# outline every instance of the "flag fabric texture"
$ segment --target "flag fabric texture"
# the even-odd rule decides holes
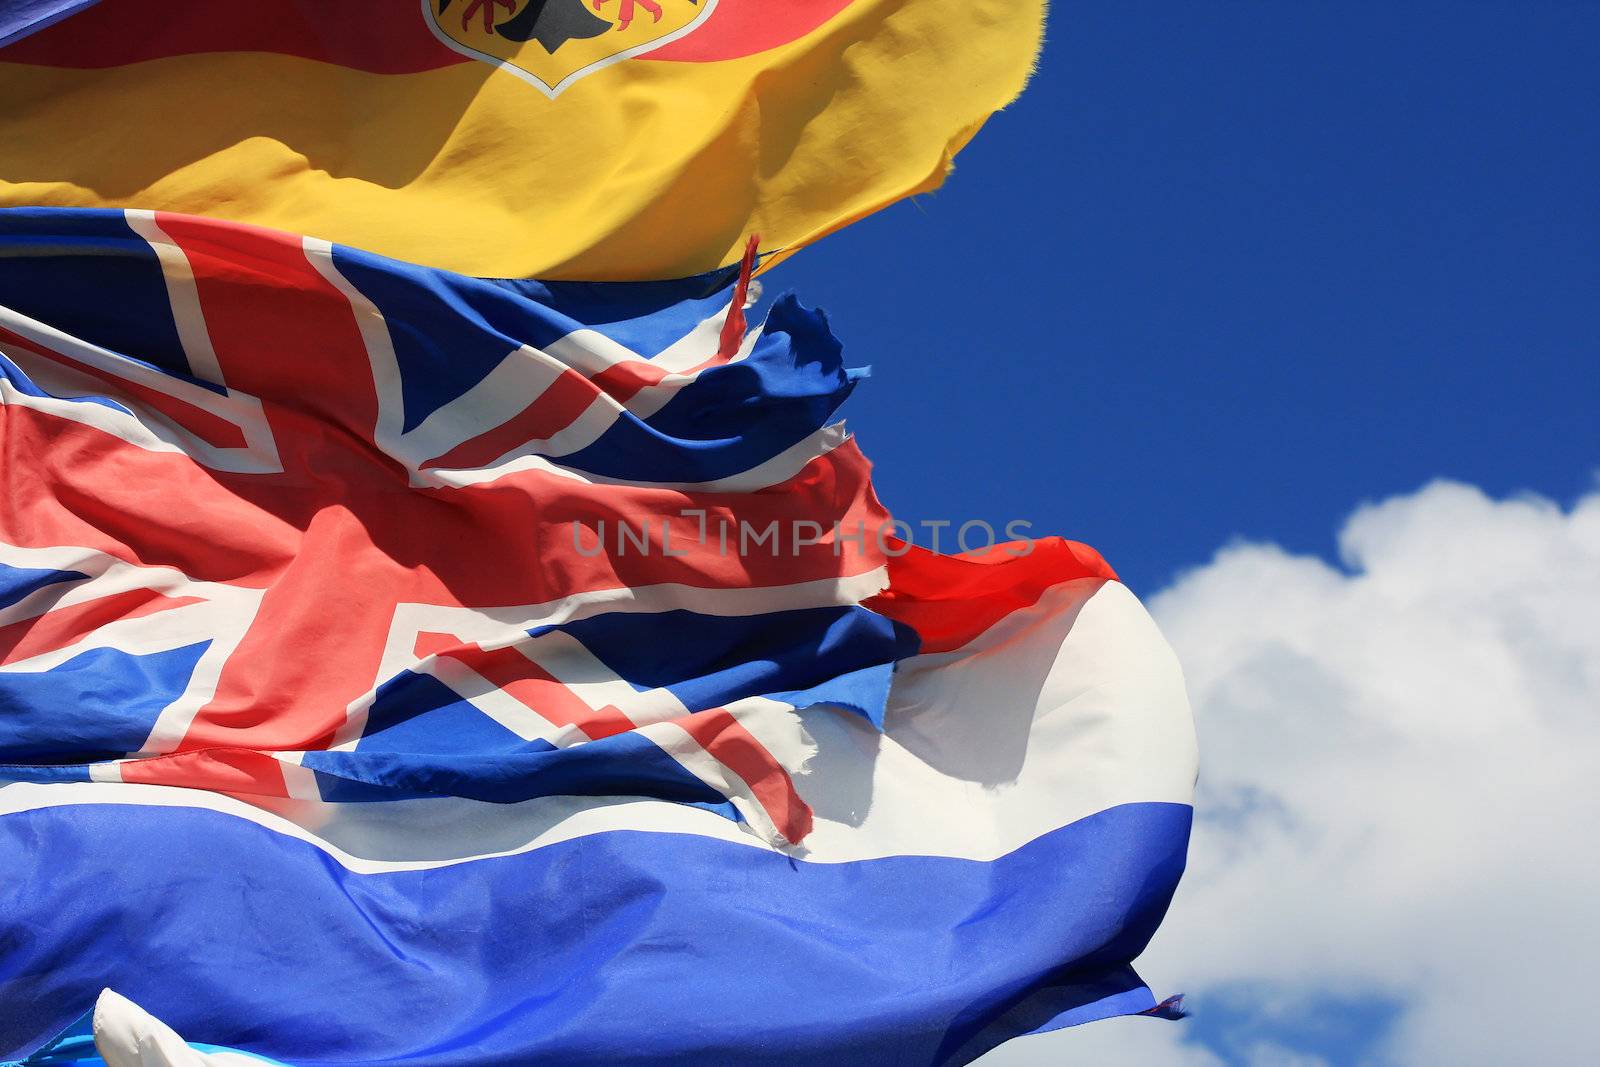
[[[313,0],[217,4],[207,0],[104,0],[94,5],[23,1],[0,16],[0,205],[154,208],[202,214],[319,236],[418,263],[489,276],[594,279],[679,278],[734,263],[746,232],[759,232],[780,255],[902,197],[933,188],[981,123],[1020,92],[1041,41],[1044,0],[380,0],[357,4]]]
[[[141,211],[37,209],[0,214],[0,857],[0,1056],[35,1053],[113,988],[192,1040],[290,1063],[964,1063],[1011,1036],[1156,1007],[1129,964],[1157,926],[1184,863],[1194,768],[1193,733],[1177,667],[1149,618],[1093,550],[1054,538],[949,558],[898,541],[836,409],[857,382],[823,316],[784,296],[749,330],[734,273],[638,285],[483,281],[242,225]]]
[[[180,1035],[127,999],[109,989],[100,994],[93,1009],[44,1048],[24,1061],[5,1061],[1,1067],[122,1067],[286,1067],[276,1061],[239,1050],[201,1043],[185,1042]]]

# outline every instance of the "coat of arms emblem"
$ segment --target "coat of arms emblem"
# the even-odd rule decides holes
[[[708,18],[719,0],[422,0],[425,16],[436,35],[450,48],[513,73],[553,98],[581,77],[646,52],[691,33]]]

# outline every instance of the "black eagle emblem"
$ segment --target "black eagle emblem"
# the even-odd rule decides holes
[[[515,0],[467,0],[461,11],[462,28],[467,29],[475,17],[481,16],[483,29],[515,42],[537,41],[550,55],[568,41],[594,38],[612,29],[614,25],[593,13],[583,0],[530,0],[518,13]],[[618,4],[619,22],[616,29],[625,29],[631,24],[636,6],[642,8],[658,23],[663,14],[656,0],[615,0]],[[512,12],[511,17],[497,24],[493,21],[500,6]],[[441,18],[452,5],[453,0],[438,0],[438,14]],[[591,0],[596,12],[613,0]]]

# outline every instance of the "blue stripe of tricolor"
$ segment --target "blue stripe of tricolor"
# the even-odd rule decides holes
[[[31,934],[8,948],[7,972],[27,979],[9,984],[0,1023],[0,1057],[33,1047],[84,1010],[83,991],[110,985],[189,1038],[245,1047],[287,1062],[578,1064],[632,1062],[646,1049],[654,1064],[754,1063],[777,1067],[968,1063],[1008,1036],[1153,1008],[1155,1001],[1128,966],[1155,928],[1183,866],[1191,809],[1172,803],[1113,807],[1044,836],[993,862],[916,856],[821,864],[692,834],[617,831],[568,840],[523,853],[441,868],[353,874],[312,845],[229,815],[192,808],[111,804],[71,806],[0,816],[0,870],[48,870],[50,877],[13,879],[7,887],[6,922]]]

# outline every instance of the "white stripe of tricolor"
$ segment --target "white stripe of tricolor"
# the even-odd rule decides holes
[[[817,816],[804,859],[828,864],[907,854],[991,861],[1059,827],[1122,803],[1190,803],[1195,776],[1194,736],[1178,665],[1147,614],[1120,583],[1084,579],[1055,586],[1035,607],[1015,612],[961,651],[905,661],[897,673],[885,733],[880,736],[850,713],[821,708],[803,713],[804,722],[819,747],[813,770],[801,782]],[[88,783],[17,783],[0,788],[0,814],[90,802],[215,810],[308,843],[351,871],[362,873],[428,869],[524,852],[587,835],[617,831],[689,834],[757,848],[768,846],[720,816],[685,805],[643,799],[550,797],[514,805],[445,798],[365,804],[306,803],[274,814],[222,795],[182,788]]]

